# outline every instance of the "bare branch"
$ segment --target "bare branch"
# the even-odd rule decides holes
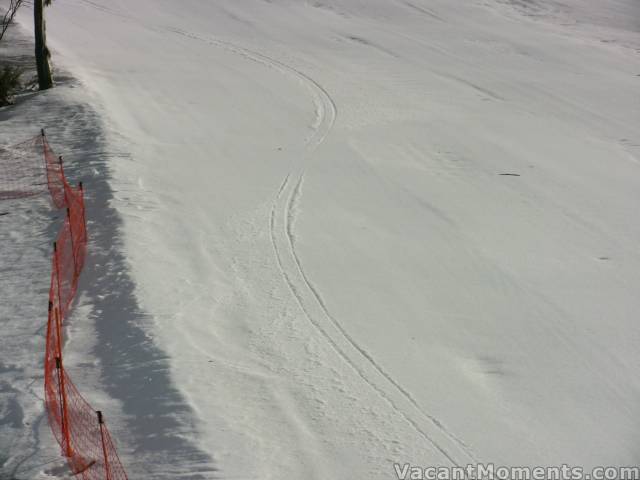
[[[7,30],[9,26],[12,22],[18,10],[23,3],[23,0],[10,0],[8,8],[2,17],[2,22],[0,25],[0,39],[1,41]]]

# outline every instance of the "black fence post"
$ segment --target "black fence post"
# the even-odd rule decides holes
[[[111,474],[106,445],[105,439],[104,424],[102,413],[101,411],[97,411],[98,420],[101,438],[104,461],[106,480],[111,480]]]
[[[74,239],[72,221],[69,206],[66,209],[67,216],[67,220],[69,225],[69,230],[71,246],[74,265],[74,276],[78,276],[77,266],[76,251]]]

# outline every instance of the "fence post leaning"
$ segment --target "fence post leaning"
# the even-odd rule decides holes
[[[53,242],[54,252],[54,260],[58,294],[58,307],[53,309],[54,313],[54,317],[57,339],[57,346],[56,367],[58,371],[59,386],[61,399],[60,400],[62,411],[61,426],[65,441],[66,446],[65,453],[67,457],[71,456],[70,436],[68,429],[68,415],[66,393],[64,381],[64,370],[62,366],[62,313],[61,290],[59,263],[57,248],[57,242]]]
[[[97,411],[98,420],[101,438],[104,461],[105,468],[106,480],[111,480],[111,475],[110,468],[105,440],[104,425],[102,413],[101,411]]]
[[[59,168],[60,170],[59,177],[61,181],[64,194],[64,197],[65,205],[69,206],[69,202],[67,196],[67,184],[64,173],[63,162],[63,157],[61,154],[59,157]]]
[[[53,242],[54,256],[54,261],[56,280],[57,291],[58,301],[58,309],[60,312],[60,316],[64,315],[63,314],[63,306],[62,302],[61,285],[60,273],[59,262],[57,251],[57,242]]]
[[[60,394],[61,422],[61,428],[64,440],[64,455],[69,458],[73,455],[71,446],[68,417],[68,411],[65,387],[64,375],[64,369],[62,365],[62,359],[59,355],[55,357],[56,363],[56,369],[58,373],[58,378]]]
[[[76,246],[74,240],[72,221],[70,212],[70,208],[67,206],[66,210],[67,216],[67,220],[69,227],[69,231],[71,246],[72,254],[74,265],[74,282],[76,277],[77,277],[79,273],[77,269],[78,269],[78,263],[76,257]]]
[[[41,136],[43,155],[43,160],[45,168],[45,174],[47,178],[47,186],[49,186],[49,168],[46,156],[46,140],[45,131],[43,127],[41,130]]]
[[[85,208],[84,195],[83,182],[79,182],[78,187],[80,192],[81,204],[82,226],[83,224],[83,241],[86,243],[88,239],[87,236],[86,220],[85,215]]]

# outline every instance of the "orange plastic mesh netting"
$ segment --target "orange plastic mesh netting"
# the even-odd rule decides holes
[[[51,428],[73,473],[85,480],[127,480],[127,476],[118,456],[114,444],[100,412],[95,411],[81,395],[64,368],[63,359],[63,326],[78,288],[78,282],[85,262],[87,239],[84,193],[81,183],[77,188],[69,185],[64,174],[61,158],[56,157],[49,145],[44,132],[40,135],[28,141],[0,151],[0,200],[27,197],[49,190],[53,204],[58,208],[66,208],[65,219],[54,244],[51,276],[44,366],[45,372],[45,404]]]

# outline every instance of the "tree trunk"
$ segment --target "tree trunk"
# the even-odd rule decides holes
[[[34,0],[35,53],[38,79],[39,86],[40,90],[50,89],[53,85],[51,71],[49,61],[49,52],[46,45],[46,29],[44,17],[44,0]]]

